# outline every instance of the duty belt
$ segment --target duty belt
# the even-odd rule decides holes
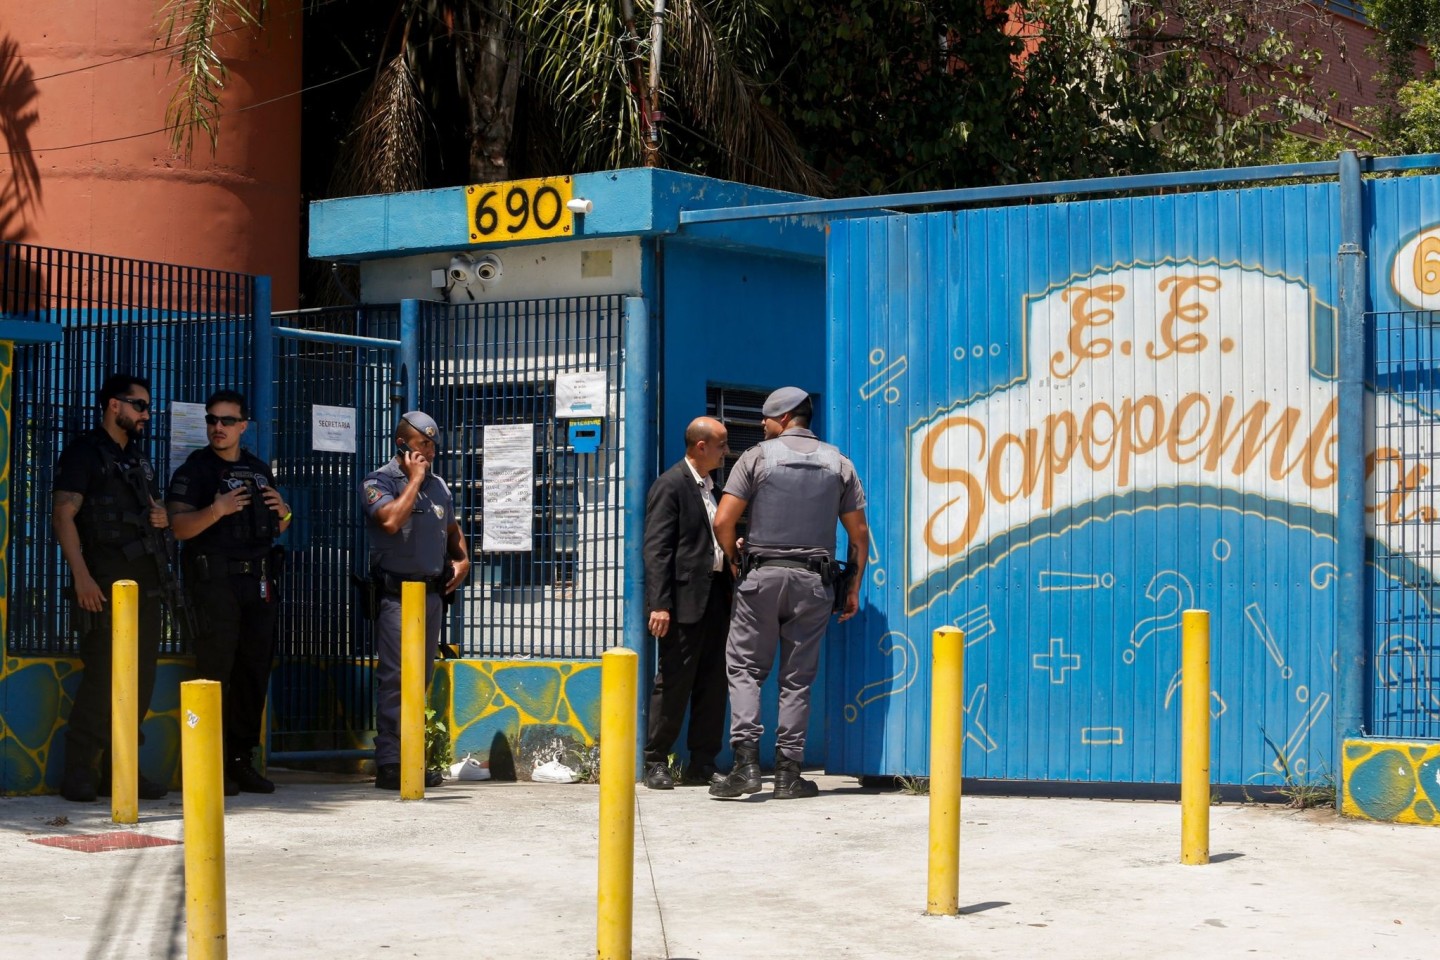
[[[418,575],[397,575],[379,569],[375,574],[375,578],[384,594],[392,596],[399,596],[402,591],[402,583],[409,582],[425,582],[427,593],[441,593],[447,581],[443,573],[434,577],[425,577]]]
[[[202,555],[194,558],[195,566],[202,579],[210,579],[217,576],[228,575],[242,575],[267,576],[269,569],[267,559],[263,558],[246,560],[233,559],[218,555]]]
[[[842,565],[827,556],[814,556],[802,559],[797,558],[765,557],[746,553],[741,556],[741,580],[745,578],[751,570],[771,566],[806,570],[820,576],[822,583],[828,586],[838,581],[842,572]]]
[[[240,574],[253,574],[262,576],[266,574],[266,563],[264,559],[252,560],[231,560],[225,561],[228,573],[233,575]]]
[[[810,561],[784,558],[776,558],[754,557],[751,562],[751,567],[757,569],[762,567],[771,566],[808,570],[819,573]]]

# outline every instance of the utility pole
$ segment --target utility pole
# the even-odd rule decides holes
[[[621,40],[623,53],[627,63],[632,94],[636,100],[641,123],[642,145],[645,167],[655,167],[659,165],[659,141],[649,95],[658,81],[654,58],[658,53],[652,54],[652,83],[648,88],[642,76],[635,19],[635,9],[633,0],[620,0],[622,19],[624,28]],[[663,0],[657,0],[657,4],[663,9]]]

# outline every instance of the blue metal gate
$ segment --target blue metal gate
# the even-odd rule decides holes
[[[1366,327],[1374,331],[1374,382],[1380,415],[1376,416],[1374,461],[1377,474],[1389,480],[1379,483],[1372,513],[1375,548],[1370,558],[1373,587],[1370,734],[1409,739],[1440,739],[1440,648],[1434,632],[1435,610],[1440,604],[1440,590],[1426,565],[1439,557],[1433,533],[1440,528],[1440,433],[1435,419],[1440,410],[1440,347],[1433,332],[1440,326],[1440,312],[1411,310],[1369,314]]]
[[[0,316],[58,325],[64,332],[60,342],[15,347],[10,450],[12,464],[9,597],[9,654],[72,655],[77,642],[62,594],[69,575],[49,525],[54,466],[66,440],[99,422],[94,397],[105,376],[120,370],[150,379],[155,406],[149,424],[148,451],[162,485],[176,465],[170,452],[170,407],[175,401],[198,403],[220,385],[243,387],[252,380],[255,314],[268,308],[268,280],[248,275],[3,242],[0,246]],[[167,621],[164,652],[180,652],[180,643]]]
[[[394,419],[406,396],[399,355],[400,306],[374,306],[275,314],[271,334],[268,381],[258,408],[273,410],[266,425],[273,434],[262,442],[296,517],[287,535],[287,566],[283,582],[276,670],[270,688],[270,756],[277,761],[368,754],[362,743],[373,726],[372,627],[355,605],[350,576],[365,573],[364,522],[358,507],[359,479],[389,458]],[[316,449],[313,427],[316,405],[352,411],[354,451]]]
[[[624,589],[624,341],[626,317],[623,297],[606,296],[427,306],[423,321],[420,392],[421,406],[436,417],[445,435],[436,470],[454,490],[459,520],[470,541],[474,567],[460,602],[451,607],[450,636],[467,655],[593,657],[622,642]],[[485,427],[533,425],[533,493],[529,550],[487,551],[484,546]],[[592,453],[573,446],[566,420],[556,417],[556,377],[583,371],[604,376],[604,410],[596,410],[601,436]]]

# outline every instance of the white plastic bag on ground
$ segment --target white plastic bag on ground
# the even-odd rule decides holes
[[[462,781],[481,781],[488,780],[492,777],[489,768],[473,757],[468,755],[449,767],[449,778]]]
[[[575,770],[555,759],[534,768],[531,774],[531,780],[536,782],[557,783],[572,783],[578,781],[578,776]]]

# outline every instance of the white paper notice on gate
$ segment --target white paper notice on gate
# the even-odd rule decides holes
[[[559,374],[555,377],[555,417],[563,419],[607,417],[607,382],[605,371],[585,371]]]
[[[172,470],[178,467],[195,450],[208,445],[208,437],[204,420],[206,409],[204,404],[179,402],[175,401],[170,403],[170,425],[169,460]]]
[[[356,453],[356,408],[317,405],[312,405],[312,449],[320,451]]]
[[[532,550],[534,487],[534,425],[530,424],[486,425],[483,432],[483,525],[482,550],[486,552],[523,552]]]

